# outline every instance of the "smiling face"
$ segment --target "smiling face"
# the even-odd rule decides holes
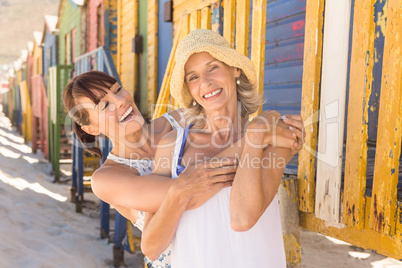
[[[99,103],[97,104],[93,103],[88,97],[81,97],[78,101],[81,107],[88,111],[90,123],[82,126],[82,129],[86,132],[92,135],[98,135],[102,133],[111,139],[112,141],[135,132],[141,129],[144,123],[144,120],[133,100],[130,94],[122,87],[117,82],[109,89],[105,89],[105,94],[100,94],[102,93],[97,91],[93,92],[99,97]]]
[[[196,53],[190,56],[185,65],[185,82],[191,94],[197,103],[199,103],[204,109],[206,113],[211,112],[218,112],[225,109],[237,109],[236,77],[240,77],[240,70],[234,67],[230,67],[216,59],[206,52],[202,52],[200,53]]]

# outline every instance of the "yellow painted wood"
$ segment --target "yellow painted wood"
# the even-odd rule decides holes
[[[117,46],[116,65],[116,70],[119,75],[120,75],[121,71],[120,65],[121,63],[121,43],[122,45],[121,36],[122,36],[121,31],[122,25],[121,21],[122,11],[122,0],[118,0],[117,3],[117,20],[118,18],[117,27]]]
[[[249,32],[250,0],[237,0],[236,9],[236,50],[247,56],[248,56]]]
[[[235,0],[224,0],[224,16],[223,14],[224,20],[223,35],[225,39],[229,42],[230,45],[233,49],[235,46],[235,23],[236,15]]]
[[[132,228],[132,224],[131,221],[127,220],[126,225],[127,223],[127,232],[128,242],[131,253],[135,253],[135,246],[133,234]]]
[[[195,10],[197,11],[193,11],[190,15],[190,22],[189,31],[191,32],[192,30],[199,29],[201,25],[201,17],[200,10]]]
[[[356,0],[354,8],[353,38],[351,64],[350,69],[349,101],[347,125],[346,160],[344,182],[343,215],[343,223],[362,229],[364,226],[364,217],[366,181],[367,155],[368,123],[368,105],[371,93],[371,87],[373,78],[372,73],[374,61],[374,38],[375,34],[374,11],[375,0],[368,1],[362,0]]]
[[[319,102],[319,87],[321,79],[321,61],[323,38],[322,40],[324,0],[309,0],[306,4],[306,14],[303,73],[301,111],[301,115],[304,121],[304,125],[306,130],[306,134],[304,148],[299,153],[298,181],[299,203],[299,209],[304,212],[314,213],[315,201],[315,169],[314,165],[316,160],[315,155],[317,147],[317,129]]]
[[[181,20],[179,31],[176,35],[173,42],[171,53],[169,57],[165,74],[162,83],[161,88],[156,105],[154,113],[152,117],[154,119],[159,117],[168,111],[168,106],[170,102],[170,79],[174,66],[174,59],[176,50],[179,40],[181,40],[181,31],[186,31],[188,27],[188,16],[186,16]]]
[[[253,5],[252,28],[252,34],[251,59],[255,66],[257,75],[257,85],[261,96],[263,96],[264,76],[265,47],[266,23],[266,1],[262,0],[253,0]],[[257,113],[262,113],[262,105],[261,105]]]
[[[21,102],[22,124],[22,132],[25,142],[27,142],[31,140],[32,134],[32,109],[31,104],[30,95],[27,82],[26,80],[22,80],[20,84]]]
[[[173,2],[173,11],[174,9],[173,16],[173,21],[177,23],[179,23],[181,19],[184,15],[192,13],[197,10],[200,10],[205,7],[209,6],[213,3],[220,1],[218,0],[194,0],[190,1],[186,0],[187,1],[180,1],[176,0],[174,1]]]
[[[309,213],[300,212],[300,226],[305,229],[335,238],[352,244],[359,247],[374,251],[380,254],[382,254],[402,261],[402,232],[401,225],[402,217],[401,219],[402,211],[399,205],[398,222],[396,232],[393,236],[385,236],[369,228],[366,223],[364,229],[360,229],[352,227],[346,226],[344,228],[328,227],[325,221],[316,218],[314,214]],[[366,205],[365,222],[367,223],[370,210],[370,206]],[[371,204],[371,198],[366,196],[366,203]]]
[[[201,24],[200,28],[205,29],[211,29],[211,10],[209,6],[208,6],[201,9]]]
[[[195,11],[200,10],[211,5],[213,3],[219,1],[217,0],[194,0],[190,1],[176,0],[174,1],[173,2],[173,35],[176,36],[180,29],[181,22],[183,17],[186,15],[193,13]]]
[[[118,35],[117,68],[120,78],[122,84],[129,93],[133,96],[138,83],[137,74],[138,73],[137,66],[138,66],[137,61],[138,56],[132,52],[132,41],[135,36],[138,32],[138,0],[132,1],[119,0],[118,5]]]
[[[402,17],[402,6],[399,0],[388,0],[387,20],[383,60],[380,103],[378,125],[376,153],[371,208],[369,223],[370,228],[384,234],[394,234],[395,230],[397,206],[397,188],[399,168],[399,158],[401,150],[402,124]]]
[[[147,77],[148,99],[147,97],[148,107],[148,115],[152,115],[152,114],[157,97],[157,81],[158,59],[158,0],[154,0],[152,1],[148,1],[148,22],[147,43],[148,47],[147,54],[147,64],[148,68]]]

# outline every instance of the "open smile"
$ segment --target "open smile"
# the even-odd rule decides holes
[[[222,88],[218,89],[217,89],[207,94],[203,95],[203,98],[206,99],[210,98],[217,95],[218,94],[222,92]]]
[[[127,110],[120,118],[119,122],[122,123],[126,121],[131,118],[134,114],[134,111],[132,106],[130,106]]]

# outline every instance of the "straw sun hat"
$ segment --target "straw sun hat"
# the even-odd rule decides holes
[[[181,40],[176,50],[175,58],[176,62],[171,77],[170,88],[171,94],[179,103],[181,107],[187,108],[191,106],[193,98],[184,82],[184,66],[190,56],[195,53],[204,52],[208,52],[213,57],[229,66],[242,69],[251,84],[256,85],[256,73],[254,65],[250,59],[239,52],[231,48],[226,39],[219,34],[210,30],[202,29],[193,30],[193,31]]]

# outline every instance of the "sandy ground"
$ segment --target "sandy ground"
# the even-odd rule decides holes
[[[54,184],[50,166],[41,153],[32,154],[29,146],[23,143],[22,137],[13,130],[8,119],[0,111],[0,261],[0,268],[17,267],[29,268],[44,267],[112,267],[112,245],[108,239],[100,239],[99,230],[100,226],[98,200],[92,193],[86,193],[85,198],[88,204],[80,214],[75,213],[75,207],[68,199],[69,180],[63,183]],[[329,268],[370,267],[402,267],[402,263],[369,251],[363,250],[337,240],[303,230],[301,230],[302,258],[302,267],[310,268],[321,267]],[[128,267],[143,268],[142,256],[140,252],[136,254],[125,253],[125,261]]]

